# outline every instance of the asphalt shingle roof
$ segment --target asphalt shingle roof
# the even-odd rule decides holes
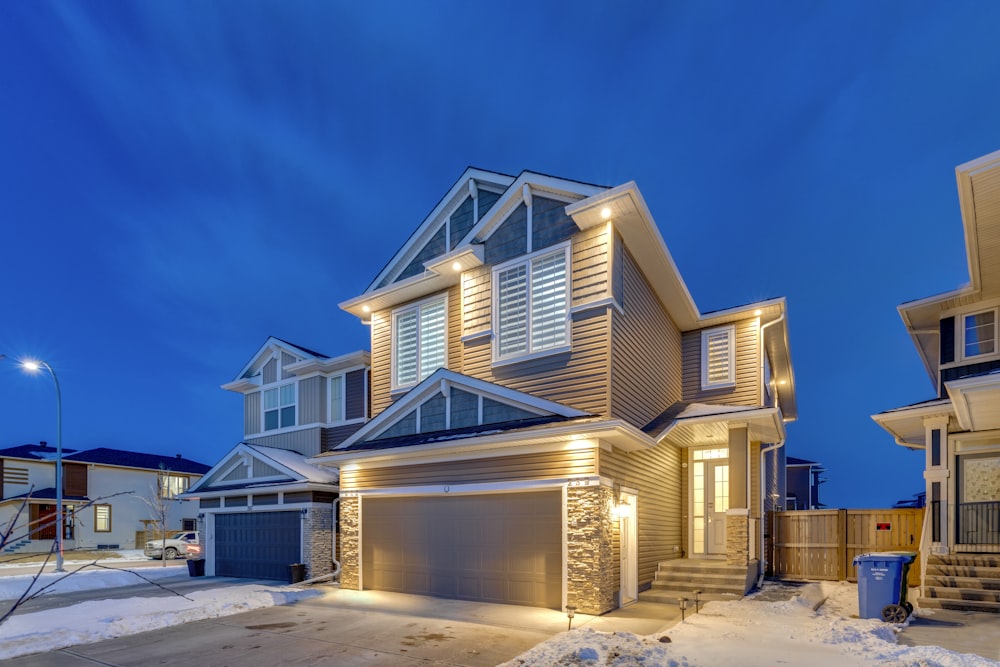
[[[64,460],[80,462],[157,470],[163,469],[173,472],[197,474],[203,474],[210,470],[210,466],[178,456],[175,457],[107,448],[99,448],[90,450],[78,452],[68,456],[63,456]]]
[[[27,444],[4,449],[0,449],[0,458],[4,458],[8,457],[13,458],[36,459],[40,460],[56,456],[56,447],[49,445],[43,446],[39,444]],[[67,454],[79,451],[74,449],[68,449],[64,447],[63,450],[64,458]]]

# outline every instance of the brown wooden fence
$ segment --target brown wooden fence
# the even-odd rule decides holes
[[[772,512],[768,514],[768,575],[779,579],[798,580],[843,580],[856,581],[856,569],[853,565],[854,557],[867,552],[896,551],[918,552],[923,520],[923,509],[902,508],[898,509],[852,510],[815,510]],[[920,586],[920,557],[909,568],[908,585]]]

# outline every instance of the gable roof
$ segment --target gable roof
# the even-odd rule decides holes
[[[39,444],[28,444],[0,449],[0,458],[15,458],[43,460],[55,458],[57,454],[57,448],[44,444]],[[62,450],[64,457],[79,450],[64,448]]]
[[[296,357],[304,357],[314,359],[330,359],[327,355],[288,342],[270,335],[264,343],[239,372],[231,383],[227,383],[223,388],[228,388],[239,383],[250,375],[262,358],[271,356],[275,349],[282,350]]]
[[[207,492],[248,488],[273,487],[286,487],[290,485],[311,484],[336,485],[339,477],[339,472],[336,468],[320,467],[309,462],[308,458],[294,451],[245,442],[240,442],[232,449],[183,495],[198,495]],[[252,472],[248,475],[237,475],[231,474],[242,466],[242,471],[248,469]]]
[[[940,318],[943,312],[954,308],[967,307],[978,302],[1000,297],[1000,150],[956,167],[956,177],[970,282],[959,289],[924,298],[903,303],[897,309],[923,363],[934,388],[938,388]]]
[[[195,474],[203,474],[211,468],[207,465],[184,458],[179,455],[175,457],[107,448],[98,448],[92,450],[82,451],[63,457],[63,461],[70,461],[153,470],[163,470],[173,472]]]
[[[336,447],[333,451],[354,449],[356,444],[376,439],[378,435],[408,415],[422,403],[440,393],[446,395],[455,389],[482,396],[541,418],[549,418],[545,423],[562,419],[590,416],[589,413],[496,384],[461,374],[441,367],[419,383]],[[494,423],[491,430],[496,430],[498,423]],[[486,428],[490,424],[480,424]]]
[[[790,456],[786,456],[786,466],[817,466],[822,465],[817,462],[813,461]]]

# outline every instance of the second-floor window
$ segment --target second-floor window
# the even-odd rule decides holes
[[[963,357],[967,358],[996,353],[997,330],[996,310],[990,310],[964,316],[963,341]]]
[[[264,427],[265,431],[294,426],[296,422],[296,384],[292,382],[284,385],[263,391],[263,407]]]
[[[701,336],[701,383],[702,389],[714,389],[734,386],[736,382],[735,371],[735,326],[725,326],[702,331]]]
[[[189,477],[181,475],[163,474],[160,477],[160,494],[161,498],[170,499],[176,498],[180,494],[184,492],[188,489]]]
[[[330,415],[329,422],[333,423],[343,421],[345,412],[344,397],[344,376],[338,375],[330,378]]]
[[[446,364],[446,315],[445,298],[443,295],[393,311],[392,323],[393,349],[393,371],[392,382],[393,388],[404,387],[415,384]]]
[[[502,265],[494,270],[495,357],[498,361],[539,353],[558,351],[567,347],[570,341],[568,314],[569,293],[567,272],[569,245],[528,258]]]

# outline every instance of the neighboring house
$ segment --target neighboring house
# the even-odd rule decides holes
[[[106,448],[81,451],[63,448],[64,549],[135,549],[144,546],[136,543],[136,534],[152,526],[157,518],[151,504],[166,500],[167,530],[194,528],[197,507],[177,497],[209,470],[208,466],[183,458]],[[0,504],[0,524],[6,528],[14,517],[18,517],[5,552],[49,552],[56,537],[56,449],[42,442],[37,445],[24,445],[0,450],[3,483]]]
[[[244,395],[244,440],[224,456],[184,497],[198,499],[207,575],[279,579],[288,578],[290,563],[306,564],[306,576],[315,577],[332,572],[335,561],[337,471],[312,465],[307,460],[337,445],[360,428],[368,418],[369,353],[361,351],[333,358],[273,337],[269,338],[233,380],[222,388]]]
[[[819,487],[824,480],[819,476],[826,471],[819,463],[795,457],[787,456],[785,469],[786,483],[786,510],[808,510],[821,509],[826,506],[819,501]]]
[[[759,575],[763,484],[761,460],[785,442],[785,423],[797,415],[784,298],[705,313],[697,309],[634,182],[609,188],[528,172],[515,177],[469,168],[362,294],[340,305],[372,327],[371,421],[313,462],[340,469],[341,586],[530,605],[601,613],[636,600],[641,589],[711,588],[693,572],[715,568],[731,579],[728,589],[741,596]],[[710,261],[713,239],[705,238],[705,258]]]
[[[935,396],[929,400],[883,412],[872,417],[903,446],[925,450],[926,503],[930,518],[923,547],[931,554],[1000,552],[1000,347],[998,341],[998,311],[1000,305],[1000,151],[957,167],[956,172],[971,283],[959,289],[900,305],[898,309],[931,381]]]

